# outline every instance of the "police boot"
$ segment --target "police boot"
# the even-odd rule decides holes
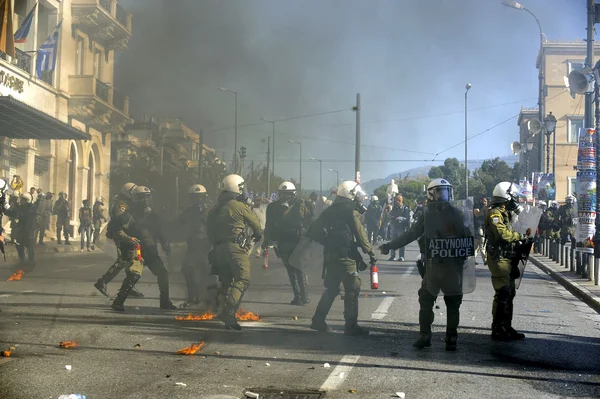
[[[365,336],[369,334],[369,330],[360,326],[357,324],[358,316],[358,298],[360,290],[360,285],[353,291],[349,292],[345,292],[344,301],[344,309],[345,327],[344,334],[351,336]]]
[[[418,339],[413,343],[413,347],[420,349],[431,346],[431,339],[432,335],[431,332],[420,332]]]
[[[510,287],[503,287],[497,291],[494,300],[493,318],[491,338],[495,341],[510,341],[510,335],[506,327],[507,302],[510,295]]]
[[[419,309],[419,321],[420,331],[419,338],[413,343],[413,347],[420,349],[431,346],[431,339],[432,335],[431,330],[431,326],[434,320],[434,315],[433,308],[436,298],[430,294],[426,287],[422,286],[418,292],[420,308]]]
[[[104,281],[103,278],[99,278],[95,284],[94,282],[94,287],[101,293],[105,296],[109,298],[109,294],[107,290],[107,285]]]
[[[512,327],[513,309],[513,300],[516,293],[515,289],[512,289],[509,298],[507,305],[506,316],[505,321],[504,319],[505,324],[505,328],[508,333],[510,340],[521,340],[525,338],[525,334],[519,332]]]
[[[308,278],[307,274],[301,271],[299,271],[299,277],[298,279],[300,291],[300,297],[301,303],[302,305],[306,305],[310,303],[310,299],[308,297]]]
[[[242,328],[238,322],[233,311],[229,309],[225,309],[220,315],[219,313],[219,318],[224,324],[227,329],[233,329],[239,331],[242,329]]]
[[[450,296],[444,296],[444,300],[447,308],[447,320],[446,337],[445,342],[447,351],[455,351],[457,347],[457,329],[459,324],[460,316],[460,304],[461,306],[463,295],[452,295]]]
[[[299,306],[303,305],[301,297],[300,285],[297,273],[297,270],[290,266],[286,266],[290,282],[294,296],[293,300],[289,304]]]
[[[111,306],[115,310],[120,311],[124,311],[125,309],[123,305],[126,299],[134,287],[136,283],[139,279],[140,275],[136,273],[129,273],[123,282],[121,287],[118,293]]]
[[[445,346],[446,351],[456,351],[457,347],[457,333],[448,332],[447,331],[445,340],[446,348]]]
[[[312,318],[312,322],[310,326],[310,329],[315,330],[321,332],[329,332],[329,328],[324,318],[317,317],[316,313]]]

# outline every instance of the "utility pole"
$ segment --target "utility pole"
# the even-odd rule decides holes
[[[469,176],[468,167],[468,92],[472,86],[469,82],[465,87],[465,109],[464,113],[465,119],[465,199],[469,198],[468,197],[468,180]]]
[[[360,148],[361,144],[360,127],[360,112],[361,108],[360,101],[360,93],[357,93],[356,98],[356,105],[353,109],[356,113],[356,127],[355,150],[355,181],[360,184]]]
[[[268,137],[267,146],[267,161],[266,172],[267,176],[266,189],[266,194],[270,199],[271,187],[271,172],[270,167],[271,153],[270,155],[271,150],[270,146],[271,142],[271,137]]]
[[[200,130],[199,135],[199,142],[198,163],[198,180],[199,184],[202,184],[204,180],[203,179],[203,132],[204,131]]]
[[[587,44],[587,52],[585,63],[585,68],[592,68],[594,63],[594,26],[596,21],[595,0],[587,0]],[[584,123],[584,128],[592,128],[595,126],[594,121],[593,107],[594,99],[594,93],[590,92],[585,94]]]

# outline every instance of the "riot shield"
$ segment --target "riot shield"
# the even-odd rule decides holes
[[[513,219],[512,224],[513,230],[522,234],[525,234],[529,228],[533,237],[536,231],[543,212],[542,209],[532,206],[528,206]],[[517,266],[519,270],[519,276],[515,281],[515,287],[519,288],[526,265],[527,259],[533,243],[527,244],[527,248],[522,249],[521,260],[518,260]]]
[[[474,292],[476,282],[475,273],[475,246],[473,208],[473,202],[470,198],[466,200],[455,200],[448,202],[432,202],[426,205],[424,216],[426,247],[425,276],[424,281],[430,294],[436,296],[441,292],[445,295],[460,295]]]
[[[309,269],[317,267],[322,267],[324,263],[324,246],[316,242],[305,236],[300,241],[290,256],[289,261],[290,265],[295,268],[303,271],[306,273]]]

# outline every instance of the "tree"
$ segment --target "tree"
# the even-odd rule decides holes
[[[516,172],[518,177],[518,166],[512,168],[504,161],[497,157],[491,160],[487,160],[482,163],[481,168],[475,170],[473,174],[475,180],[480,182],[484,189],[480,195],[491,196],[495,185],[502,181],[514,181],[515,174]]]

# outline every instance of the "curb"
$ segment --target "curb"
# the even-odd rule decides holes
[[[577,298],[581,300],[598,313],[600,313],[600,298],[579,284],[563,276],[551,268],[547,266],[533,255],[528,258],[534,265],[549,275]]]

